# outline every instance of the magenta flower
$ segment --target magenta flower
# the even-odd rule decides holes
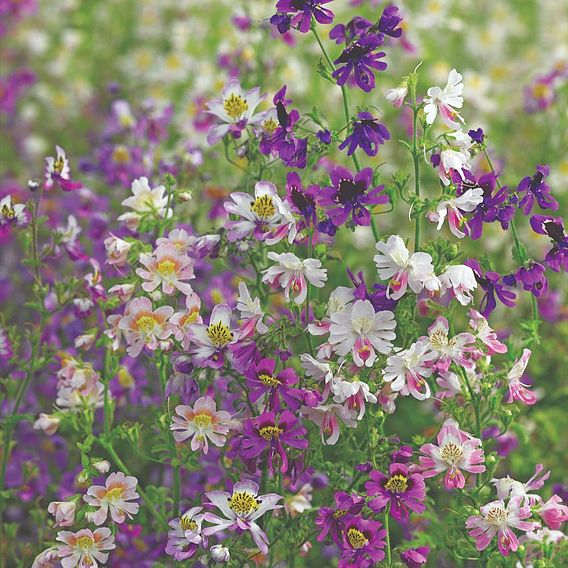
[[[168,532],[168,539],[165,550],[166,554],[173,556],[176,561],[183,561],[193,556],[201,544],[207,548],[207,539],[202,533],[201,527],[204,515],[200,513],[203,507],[193,507],[185,512],[178,518],[174,519],[167,524],[173,529]]]
[[[550,529],[556,530],[560,530],[563,523],[568,521],[568,507],[564,505],[561,497],[557,495],[554,495],[538,509],[537,513],[543,520]]]
[[[362,518],[358,516],[348,518],[342,533],[341,553],[341,557],[338,564],[338,568],[371,568],[384,559],[385,555],[384,549],[386,532],[382,527],[380,522]]]
[[[487,347],[487,354],[492,355],[496,353],[505,353],[508,349],[506,345],[499,341],[496,333],[489,325],[486,319],[475,309],[470,309],[469,314],[470,318],[469,323],[470,327],[477,332],[476,337],[478,339]]]
[[[518,548],[519,543],[516,534],[512,531],[511,527],[527,532],[531,532],[541,527],[539,523],[524,521],[531,516],[530,506],[520,507],[520,498],[512,498],[507,505],[501,500],[494,501],[480,508],[480,515],[471,516],[466,521],[466,526],[469,530],[469,536],[474,539],[477,550],[481,551],[486,549],[497,534],[498,549],[504,556],[508,556],[511,551],[515,552]]]
[[[444,486],[449,489],[465,487],[465,478],[461,470],[476,474],[485,472],[484,455],[480,440],[461,430],[455,420],[449,418],[444,423],[437,437],[438,445],[426,444],[420,448],[420,452],[425,455],[420,456],[420,464],[424,478],[434,477],[445,471]]]
[[[46,162],[43,186],[45,190],[51,190],[53,187],[58,186],[65,191],[72,191],[82,188],[82,183],[71,180],[69,163],[64,150],[60,147],[56,146],[57,157],[46,157]]]
[[[289,23],[303,33],[309,33],[311,26],[312,15],[319,24],[329,24],[333,21],[334,13],[330,10],[321,6],[333,0],[278,0],[276,7],[277,11],[286,14],[293,14]]]
[[[340,547],[345,521],[352,516],[359,514],[365,504],[365,499],[355,494],[350,494],[340,491],[335,493],[334,497],[336,506],[334,508],[328,507],[320,507],[318,514],[314,522],[316,526],[320,529],[320,533],[317,537],[318,542],[322,542],[330,532],[333,541]]]
[[[397,520],[407,519],[411,511],[421,514],[425,509],[423,502],[425,498],[425,485],[423,475],[419,473],[411,473],[407,465],[399,463],[392,463],[389,467],[389,474],[386,475],[378,471],[371,471],[369,475],[370,481],[365,482],[365,487],[369,495],[375,497],[369,501],[368,505],[374,512],[381,512],[390,504],[390,514]]]
[[[508,386],[508,394],[507,403],[511,403],[515,401],[520,401],[527,405],[533,405],[537,402],[536,394],[528,388],[530,386],[525,383],[521,382],[521,378],[523,377],[531,355],[531,350],[525,348],[520,359],[516,361],[507,376]]]
[[[288,460],[284,445],[300,449],[308,448],[307,431],[299,422],[292,412],[285,410],[278,418],[274,412],[263,413],[259,417],[247,420],[244,424],[241,450],[243,457],[248,459],[257,457],[267,449],[267,462],[269,470],[273,471],[273,461],[277,454],[281,462],[280,470],[285,473],[288,468]]]
[[[420,547],[416,548],[410,549],[403,551],[400,555],[402,560],[408,568],[419,568],[427,563],[428,559],[428,555],[430,551],[430,547]]]

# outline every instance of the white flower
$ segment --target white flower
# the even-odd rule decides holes
[[[129,229],[136,229],[140,218],[140,214],[147,213],[154,213],[163,218],[172,216],[172,210],[167,208],[168,199],[165,186],[161,185],[151,188],[147,177],[140,177],[132,182],[131,188],[133,195],[121,202],[123,206],[131,208],[136,213],[125,213],[118,218],[119,221],[124,221]]]
[[[252,333],[255,328],[258,333],[263,334],[267,332],[268,328],[263,321],[264,313],[261,307],[259,298],[257,297],[253,300],[247,287],[244,282],[240,282],[238,287],[239,291],[239,296],[237,299],[237,309],[240,313],[242,322],[240,329],[240,336],[245,337]]]
[[[297,256],[292,253],[285,253],[279,254],[272,252],[268,252],[268,258],[279,263],[264,271],[264,275],[262,281],[278,285],[284,289],[286,301],[290,303],[290,293],[293,292],[295,296],[294,300],[297,304],[301,304],[305,301],[307,294],[307,285],[306,281],[319,288],[323,287],[327,277],[327,271],[321,268],[321,262],[316,259],[310,259],[300,260]]]
[[[395,107],[400,107],[404,101],[404,100],[408,93],[408,89],[406,85],[402,85],[395,88],[390,89],[386,92],[385,97],[387,101],[391,103]]]
[[[334,394],[334,402],[344,404],[346,410],[354,410],[359,408],[359,413],[356,420],[361,420],[365,413],[365,402],[377,403],[377,397],[371,393],[368,384],[362,381],[356,375],[350,380],[346,380],[342,377],[338,377],[338,379],[332,383],[331,389]]]
[[[427,92],[428,96],[424,100],[425,104],[424,109],[427,124],[433,124],[439,111],[443,121],[450,127],[455,128],[459,128],[459,123],[454,119],[458,119],[463,123],[465,123],[463,119],[455,109],[463,107],[463,99],[462,94],[463,90],[462,75],[453,68],[449,74],[447,84],[443,90],[437,86],[429,88]]]
[[[12,203],[12,199],[10,195],[7,195],[0,200],[0,228],[1,228],[9,224],[15,224],[19,226],[25,226],[28,220],[28,216],[26,210],[26,205],[20,203],[16,204]]]
[[[466,220],[462,212],[472,212],[483,199],[483,189],[479,188],[474,188],[468,190],[462,195],[440,203],[436,211],[429,214],[428,217],[430,221],[437,222],[437,230],[440,230],[443,225],[445,219],[448,218],[448,223],[451,231],[457,238],[463,238],[466,234],[461,229],[462,226],[469,230]]]
[[[461,304],[465,306],[472,302],[473,298],[471,293],[477,286],[477,282],[473,271],[468,265],[454,265],[446,267],[445,271],[439,278],[441,285],[441,292],[443,296],[448,290],[452,289],[455,296]]]
[[[428,253],[415,252],[411,256],[401,237],[397,235],[391,235],[386,243],[380,242],[376,244],[376,248],[379,252],[374,258],[379,276],[383,280],[390,279],[387,291],[387,298],[400,299],[409,285],[413,292],[418,293],[422,290],[426,281],[432,278],[433,271],[432,258]]]
[[[463,169],[471,169],[470,156],[469,152],[462,150],[445,149],[441,152],[439,157],[438,174],[444,185],[449,185],[451,181],[449,176],[451,168],[457,171],[461,178],[465,179]]]
[[[396,336],[394,332],[396,321],[392,312],[387,310],[376,313],[370,301],[366,300],[359,300],[342,311],[331,315],[330,336],[329,341],[333,346],[334,351],[343,357],[351,351],[355,365],[371,367],[376,359],[376,351],[385,354],[392,350],[392,341]]]

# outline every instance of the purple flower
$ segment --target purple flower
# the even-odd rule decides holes
[[[524,194],[519,203],[519,207],[525,215],[531,214],[535,199],[542,209],[547,209],[558,210],[558,204],[550,192],[550,188],[544,179],[550,174],[550,168],[547,166],[538,165],[537,170],[532,177],[528,176],[522,179],[517,188],[517,191]]]
[[[468,131],[468,134],[471,140],[476,143],[481,144],[484,142],[484,132],[482,128],[479,128],[475,130],[472,129]]]
[[[353,177],[352,173],[341,165],[331,169],[330,176],[332,185],[322,188],[317,198],[318,204],[323,207],[332,208],[328,210],[329,218],[335,227],[341,226],[351,217],[353,224],[361,226],[369,226],[371,222],[371,215],[367,208],[368,206],[387,203],[389,199],[387,195],[380,195],[384,189],[382,185],[367,191],[372,181],[373,173],[372,168],[364,168]]]
[[[501,281],[501,276],[495,272],[489,271],[484,274],[482,269],[477,260],[473,259],[468,259],[463,263],[472,269],[477,281],[486,293],[480,305],[480,311],[483,316],[487,317],[493,312],[496,307],[496,296],[506,307],[514,307],[516,296],[514,292],[505,289]]]
[[[391,37],[396,38],[401,37],[403,30],[397,27],[402,21],[403,19],[399,14],[398,7],[394,5],[389,5],[384,10],[378,23],[378,27],[379,31]]]
[[[369,156],[376,156],[380,145],[390,138],[390,134],[386,127],[382,124],[378,123],[377,119],[373,117],[371,113],[361,111],[358,115],[358,120],[354,120],[352,132],[339,147],[341,151],[349,145],[347,155],[352,156],[358,146]]]
[[[428,555],[430,551],[430,547],[417,547],[419,548],[409,549],[404,551],[400,553],[401,560],[405,563],[408,568],[419,568],[427,563]]]
[[[352,73],[354,74],[356,83],[363,91],[369,92],[375,88],[375,81],[374,70],[381,71],[387,69],[387,63],[378,60],[386,56],[385,52],[376,52],[377,48],[381,46],[384,42],[384,34],[366,34],[356,40],[353,44],[345,48],[341,55],[333,62],[339,67],[331,74],[337,81],[338,85],[342,86],[346,83]]]
[[[339,547],[341,544],[341,535],[343,531],[345,521],[352,516],[359,514],[365,504],[365,499],[355,494],[350,495],[341,491],[335,493],[334,497],[336,508],[321,506],[315,520],[315,524],[321,531],[317,538],[320,543],[325,539],[329,532],[333,540]]]
[[[524,290],[529,291],[537,298],[547,292],[548,286],[547,280],[545,274],[545,267],[537,262],[531,261],[525,265],[519,268],[515,273],[515,279],[517,283],[522,284]]]
[[[373,292],[369,292],[366,285],[362,271],[355,276],[348,267],[347,271],[350,279],[355,287],[354,296],[356,299],[363,300],[369,300],[376,312],[387,310],[389,311],[393,311],[399,301],[386,297],[387,286],[380,284],[373,284]]]
[[[564,226],[562,218],[556,218],[549,216],[535,215],[530,218],[530,225],[536,233],[549,236],[553,242],[553,246],[547,253],[545,257],[546,264],[553,270],[557,272],[563,270],[568,272],[568,238],[564,232]]]
[[[315,199],[320,186],[312,185],[307,188],[303,187],[300,177],[297,172],[290,172],[287,174],[286,189],[287,195],[286,200],[290,205],[292,211],[302,216],[308,225],[314,225],[317,219],[316,214],[316,204]]]
[[[308,448],[307,431],[299,422],[292,412],[285,410],[278,418],[274,412],[263,413],[256,418],[247,420],[243,427],[243,438],[241,446],[241,453],[246,459],[256,458],[267,449],[267,464],[270,471],[274,471],[273,462],[277,454],[281,462],[280,470],[285,473],[288,468],[288,460],[284,445],[300,449]]]
[[[316,133],[316,137],[324,144],[329,145],[332,141],[332,137],[331,132],[327,129],[323,129],[325,130],[320,130]]]
[[[373,25],[369,20],[359,16],[355,16],[352,20],[349,21],[347,25],[339,24],[332,29],[329,34],[329,38],[335,41],[338,45],[344,43],[351,43],[353,39],[362,35]]]
[[[497,174],[489,173],[482,176],[477,180],[476,187],[483,189],[483,201],[476,208],[473,212],[471,218],[468,222],[470,230],[470,237],[475,240],[481,237],[483,229],[483,223],[490,223],[499,220],[505,230],[508,228],[508,224],[515,211],[515,207],[506,205],[509,193],[506,186],[499,188],[495,194],[494,193],[497,178]]]
[[[425,485],[423,476],[418,473],[410,473],[408,466],[400,463],[391,463],[388,476],[378,471],[372,471],[369,476],[370,480],[365,483],[365,487],[369,495],[374,496],[367,505],[375,512],[382,512],[390,503],[390,514],[397,520],[407,519],[411,511],[422,513],[425,509],[423,502],[425,498]]]
[[[309,32],[311,27],[311,21],[312,15],[319,24],[329,24],[333,21],[334,15],[332,11],[322,6],[333,0],[279,0],[276,5],[277,11],[286,14],[294,14],[291,19],[291,24],[297,27],[298,31],[305,33]]]
[[[342,553],[338,564],[338,568],[369,568],[375,565],[385,557],[384,549],[386,532],[382,527],[380,522],[362,518],[357,516],[350,518],[346,521],[342,536],[343,540],[340,547]]]
[[[290,30],[291,24],[291,16],[286,14],[281,13],[277,13],[270,17],[270,23],[277,28],[280,34],[284,34]]]

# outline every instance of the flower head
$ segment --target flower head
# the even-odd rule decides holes
[[[385,556],[384,552],[386,531],[382,527],[380,522],[368,519],[364,519],[359,516],[352,516],[346,520],[342,535],[341,552],[341,557],[338,564],[338,568],[370,568],[377,565]]]
[[[439,111],[441,117],[445,124],[451,128],[458,129],[460,126],[456,119],[463,123],[463,119],[456,110],[462,108],[463,104],[463,99],[462,94],[463,90],[462,75],[453,68],[449,74],[447,83],[444,90],[437,86],[429,88],[427,94],[429,95],[424,99],[425,105],[424,109],[427,124],[433,124]]]
[[[165,550],[166,554],[173,556],[176,561],[183,561],[193,556],[200,545],[207,546],[207,539],[202,533],[201,526],[204,516],[201,512],[203,507],[193,507],[186,511],[178,518],[176,518],[169,522],[171,529],[168,533],[168,539]]]
[[[75,533],[68,531],[62,531],[58,532],[56,540],[62,542],[58,546],[58,554],[61,559],[61,564],[63,568],[85,567],[94,568],[98,568],[99,562],[104,565],[107,560],[109,555],[108,551],[115,549],[114,538],[107,527],[103,527],[92,531],[89,529],[83,529]]]
[[[65,191],[72,191],[82,188],[82,183],[71,180],[69,163],[64,150],[60,146],[56,146],[57,157],[45,157],[46,162],[43,186],[45,190],[51,190],[53,187],[58,186]]]
[[[507,376],[508,386],[508,395],[507,402],[511,403],[515,401],[520,401],[527,405],[534,405],[537,400],[535,393],[529,390],[529,385],[521,382],[521,378],[523,377],[531,355],[531,350],[525,348],[520,359],[516,361],[510,370]]]
[[[546,181],[546,179],[550,172],[550,168],[547,166],[538,165],[535,173],[531,176],[527,176],[521,180],[517,188],[518,194],[523,194],[519,202],[519,207],[526,216],[531,213],[535,200],[541,209],[546,209],[557,210],[559,205],[555,198],[551,195],[550,188]]]
[[[374,118],[370,112],[359,112],[358,119],[353,122],[352,132],[339,147],[339,151],[348,148],[347,155],[351,156],[359,146],[368,156],[376,156],[380,146],[390,139],[390,134],[387,128],[382,124],[378,123],[378,119]]]
[[[295,26],[301,33],[308,33],[310,30],[312,16],[319,24],[329,24],[333,21],[334,15],[332,11],[322,6],[333,0],[278,0],[276,7],[277,11],[286,14],[292,14],[290,25]]]
[[[318,542],[323,541],[329,533],[336,544],[341,547],[341,540],[345,521],[352,516],[359,514],[365,504],[365,499],[355,494],[349,494],[342,491],[339,491],[334,494],[335,506],[333,507],[323,506],[319,508],[318,514],[315,520],[315,524],[320,531],[317,537]]]
[[[468,265],[452,265],[446,267],[445,271],[439,277],[440,286],[442,295],[446,294],[450,289],[461,305],[467,305],[473,301],[472,291],[477,287],[477,282],[473,271]]]

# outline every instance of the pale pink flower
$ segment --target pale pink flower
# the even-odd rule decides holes
[[[94,408],[102,408],[104,400],[103,399],[104,387],[100,380],[100,376],[89,364],[78,368],[74,368],[72,375],[68,376],[58,373],[59,378],[56,405],[62,408],[66,408],[77,412],[82,410],[86,406]]]
[[[396,324],[393,312],[386,310],[377,313],[369,300],[358,300],[344,309],[331,315],[330,336],[329,341],[335,352],[342,356],[351,353],[355,364],[360,367],[364,366],[371,367],[376,359],[376,352],[386,354],[392,350],[392,342],[396,337],[394,331]]]
[[[320,321],[314,321],[308,325],[307,329],[312,335],[319,336],[329,333],[329,329],[331,324],[331,314],[344,310],[354,299],[354,295],[353,288],[339,286],[332,291],[329,297],[326,310],[326,316]]]
[[[393,392],[399,392],[403,395],[410,395],[419,400],[425,400],[431,396],[431,392],[430,387],[426,379],[432,375],[434,362],[437,358],[437,354],[431,351],[428,342],[419,340],[411,345],[408,349],[396,349],[394,354],[388,357],[385,369],[383,371],[383,380],[390,383],[390,387]]]
[[[124,303],[131,299],[135,289],[135,286],[132,284],[117,284],[109,289],[108,292],[111,295],[117,297],[120,301]]]
[[[104,486],[93,485],[87,490],[87,494],[83,496],[84,501],[88,504],[95,507],[99,507],[94,516],[93,521],[96,525],[101,525],[106,521],[109,511],[113,521],[119,524],[123,523],[127,518],[132,519],[139,509],[139,503],[131,502],[140,498],[136,490],[138,481],[136,477],[130,476],[126,476],[121,472],[114,472],[107,477]]]
[[[350,428],[357,428],[357,421],[347,409],[343,405],[337,404],[330,404],[313,407],[302,406],[300,413],[320,427],[321,439],[323,445],[335,445],[339,439],[340,431],[340,421]]]
[[[207,395],[197,399],[193,407],[184,405],[177,406],[175,410],[179,416],[173,416],[170,428],[173,432],[174,439],[178,442],[182,442],[191,438],[191,450],[196,451],[201,450],[204,454],[208,453],[209,446],[208,440],[218,447],[223,447],[226,443],[226,438],[230,430],[237,428],[237,422],[233,420],[229,412],[223,411],[217,411],[215,400]]]
[[[305,483],[297,493],[285,498],[284,508],[289,515],[293,518],[312,508],[312,494],[313,488],[311,484]]]
[[[454,265],[446,267],[444,273],[439,276],[439,280],[441,287],[441,294],[444,295],[451,289],[456,298],[463,306],[467,305],[473,301],[472,291],[477,287],[477,282],[474,274],[471,268],[465,265]]]
[[[343,404],[346,410],[353,413],[358,411],[357,420],[361,420],[365,415],[366,402],[377,403],[377,397],[371,393],[368,384],[360,380],[359,375],[354,375],[351,380],[347,380],[343,377],[339,377],[332,382],[331,389],[334,395],[333,402]]]
[[[48,506],[48,512],[54,516],[55,520],[54,527],[67,527],[73,525],[75,517],[76,507],[76,502],[59,502],[53,501]]]
[[[158,246],[167,246],[165,245],[174,246],[181,254],[187,254],[189,248],[195,243],[196,237],[190,234],[184,229],[177,228],[169,232],[168,237],[161,237],[157,239],[156,244]]]
[[[268,537],[255,521],[267,512],[283,507],[277,504],[283,497],[273,493],[258,496],[258,484],[248,480],[235,483],[232,494],[222,491],[212,491],[205,494],[209,501],[220,510],[224,518],[208,512],[204,516],[205,520],[216,525],[204,528],[203,533],[207,536],[226,530],[250,530],[253,540],[263,554],[268,554]]]
[[[41,552],[36,558],[35,558],[31,568],[57,568],[61,565],[57,547],[51,547]]]
[[[54,435],[57,431],[60,422],[60,418],[54,415],[49,415],[42,412],[37,419],[34,424],[34,429],[41,430],[46,434],[50,436]]]
[[[120,319],[118,327],[124,334],[129,346],[127,350],[128,354],[132,357],[137,357],[145,346],[152,350],[156,350],[159,345],[159,340],[167,339],[173,332],[173,325],[167,321],[174,314],[174,309],[170,306],[164,306],[154,310],[150,299],[144,297],[131,300],[126,306],[124,316]]]
[[[437,437],[438,445],[430,443],[423,445],[420,449],[420,467],[425,478],[433,477],[445,472],[444,484],[447,489],[457,488],[462,489],[465,485],[465,478],[462,471],[478,474],[485,471],[483,447],[480,440],[461,430],[457,422],[452,419],[446,419]]]
[[[533,405],[538,401],[535,393],[529,389],[529,385],[521,382],[521,379],[524,374],[531,355],[531,350],[525,348],[520,359],[516,361],[510,370],[507,376],[508,386],[508,393],[507,403],[511,403],[515,401],[520,401],[527,405]]]
[[[291,292],[295,295],[294,300],[296,304],[301,304],[305,301],[307,294],[307,282],[318,288],[323,287],[327,277],[327,270],[321,268],[321,262],[316,259],[310,259],[300,260],[294,253],[286,253],[278,254],[270,251],[267,256],[278,264],[269,268],[264,271],[263,282],[268,282],[272,285],[277,285],[284,289],[286,301],[291,302]]]
[[[568,520],[568,507],[564,505],[561,497],[557,495],[552,495],[552,497],[539,508],[536,512],[543,520],[547,526],[551,529],[557,530],[561,528],[562,524]]]
[[[439,111],[441,117],[445,124],[452,128],[460,128],[460,124],[456,120],[457,118],[460,122],[465,123],[463,119],[455,109],[463,108],[463,99],[462,94],[463,90],[462,75],[453,68],[449,74],[446,86],[443,90],[437,86],[429,88],[427,92],[427,96],[424,100],[425,105],[424,109],[427,124],[432,125]]]
[[[104,474],[108,473],[108,472],[110,468],[110,464],[108,460],[99,460],[101,461],[97,461],[92,464],[95,469],[100,473]],[[120,378],[119,381],[120,383]]]
[[[462,394],[462,387],[460,379],[457,374],[451,371],[446,371],[448,372],[442,373],[436,379],[436,383],[443,389],[437,393],[438,398],[442,399],[447,398],[452,398],[458,395]]]
[[[162,218],[171,217],[173,213],[172,209],[167,207],[168,199],[165,186],[161,185],[151,188],[147,177],[140,177],[132,182],[131,188],[132,196],[122,201],[121,205],[133,209],[133,212],[129,212],[120,216],[118,220],[124,222],[130,230],[136,230],[142,215],[147,214],[153,214]]]
[[[460,196],[441,202],[438,206],[435,212],[430,213],[428,217],[431,222],[437,222],[437,230],[441,229],[446,218],[447,217],[450,230],[457,238],[463,238],[469,230],[465,217],[462,212],[472,212],[483,199],[483,190],[480,188],[474,188],[468,190]],[[462,226],[466,229],[466,233],[461,230]]]
[[[447,186],[451,184],[451,171],[455,170],[464,181],[465,179],[464,169],[469,171],[471,168],[469,151],[463,150],[457,150],[450,148],[446,148],[440,152],[438,163],[438,175],[443,184]],[[436,213],[432,213],[428,215],[429,219],[434,222],[438,220]]]
[[[147,292],[151,292],[155,290],[160,286],[163,293],[170,295],[174,293],[176,289],[185,295],[189,295],[193,291],[191,285],[183,281],[194,278],[193,261],[187,255],[180,253],[179,249],[171,245],[161,245],[150,255],[145,253],[141,254],[139,260],[147,269],[139,268],[135,271],[140,277],[147,281],[142,284],[142,288]]]
[[[481,551],[487,548],[496,535],[499,550],[504,556],[508,556],[511,551],[515,552],[519,545],[517,537],[510,527],[525,531],[533,531],[540,527],[539,523],[524,521],[531,516],[530,506],[520,507],[520,498],[512,498],[506,506],[503,500],[496,500],[480,508],[480,515],[471,516],[466,521],[466,526],[469,531],[469,536],[474,539],[477,550]]]
[[[470,327],[477,332],[476,336],[488,349],[487,353],[490,355],[497,353],[501,354],[507,352],[507,346],[499,341],[496,333],[489,325],[486,319],[477,311],[473,309],[470,309],[469,314],[470,318],[469,323]]]
[[[224,563],[229,562],[230,558],[230,552],[227,547],[220,544],[216,544],[210,548],[211,559],[217,563]]]
[[[104,241],[104,244],[107,258],[106,263],[119,267],[126,265],[128,258],[128,254],[132,246],[132,244],[112,234]]]
[[[525,483],[516,480],[508,476],[499,479],[493,478],[490,482],[496,486],[497,496],[500,499],[509,499],[515,497],[520,498],[523,505],[529,505],[533,507],[537,504],[542,504],[542,498],[537,494],[529,492],[540,489],[544,486],[545,481],[550,477],[551,472],[549,471],[543,473],[544,467],[541,463],[535,466],[535,472],[531,478]]]
[[[82,351],[89,351],[93,346],[97,338],[96,333],[88,333],[90,334],[85,334],[77,336],[74,341],[74,345],[75,349]]]
[[[59,531],[56,539],[64,544],[58,545],[58,553],[61,558],[61,562],[62,568],[98,568],[99,562],[104,565],[107,561],[109,555],[108,551],[115,549],[114,539],[109,528],[103,527],[92,531],[89,529],[83,529],[75,533],[68,531]]]
[[[185,299],[186,310],[181,312],[177,312],[169,319],[170,323],[174,325],[174,336],[177,341],[181,342],[183,349],[187,351],[189,349],[191,338],[191,326],[195,324],[202,324],[203,320],[199,314],[201,306],[201,301],[199,297],[195,292],[191,292]]]
[[[241,319],[239,330],[239,337],[244,338],[253,335],[255,330],[260,334],[266,333],[269,329],[263,321],[265,315],[261,307],[260,298],[252,298],[247,286],[244,282],[239,282],[238,288],[239,292],[239,296],[237,299],[237,309],[240,313]]]
[[[201,512],[204,507],[193,507],[186,511],[178,518],[174,519],[168,523],[172,530],[168,531],[168,539],[165,550],[166,554],[173,556],[175,560],[179,562],[187,559],[194,555],[199,545],[207,546],[207,539],[202,533],[202,523],[204,516]]]
[[[385,94],[385,99],[390,103],[396,108],[400,107],[408,93],[407,85],[403,84],[397,87],[389,89]]]

